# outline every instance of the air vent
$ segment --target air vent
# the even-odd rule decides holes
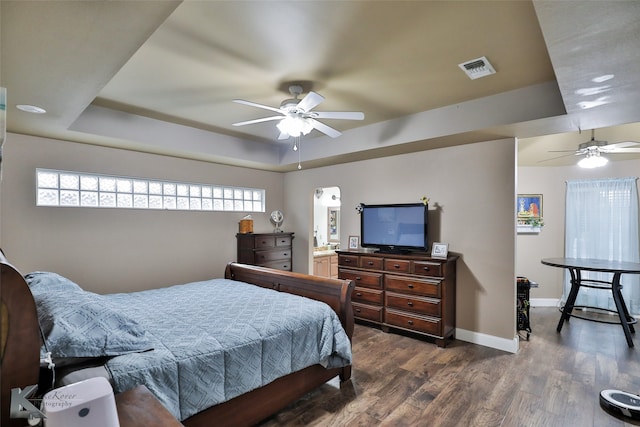
[[[493,74],[497,73],[496,72],[492,65],[489,62],[487,58],[483,56],[479,58],[468,61],[458,65],[467,75],[471,80],[475,79]]]

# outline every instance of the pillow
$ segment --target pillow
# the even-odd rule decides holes
[[[68,279],[58,274],[49,272],[33,272],[26,275],[25,279],[34,297],[38,297],[45,293],[82,291],[80,286]]]
[[[152,349],[152,344],[144,329],[134,320],[113,307],[104,296],[82,290],[77,284],[55,273],[35,272],[25,276],[34,297],[38,313],[39,322],[46,341],[46,349],[51,352],[53,358],[79,358],[113,356]]]

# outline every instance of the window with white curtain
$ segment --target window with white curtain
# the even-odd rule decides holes
[[[588,258],[632,262],[640,262],[637,177],[567,181],[565,212],[565,256],[573,258]],[[594,289],[582,287],[578,295],[575,305],[598,307],[607,310],[617,310],[610,290]],[[622,294],[631,313],[640,314],[640,278],[634,274],[623,274],[621,282],[623,286]],[[583,272],[583,278],[610,281],[613,274],[596,272]],[[566,272],[565,277],[563,300],[566,300],[570,287],[570,278]]]
[[[36,172],[36,206],[147,209],[252,212],[265,212],[265,190],[261,189],[224,186],[209,184],[190,183],[138,178],[46,169],[38,168]]]

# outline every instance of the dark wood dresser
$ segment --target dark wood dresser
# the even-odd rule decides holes
[[[281,270],[292,271],[292,247],[293,233],[280,232],[278,233],[248,233],[244,234],[240,233],[236,234],[237,240],[237,261],[240,263],[262,266]]]
[[[456,313],[456,266],[457,256],[449,256],[446,260],[432,258],[427,254],[393,254],[338,251],[339,278],[353,280],[356,286],[352,294],[352,304],[356,320],[377,324],[387,332],[391,327],[434,338],[438,346],[444,347],[448,339],[454,338]]]

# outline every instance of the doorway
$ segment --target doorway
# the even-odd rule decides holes
[[[341,197],[341,193],[339,187],[319,187],[314,190],[313,201],[314,201],[313,218],[313,238],[310,242],[310,250],[313,254],[313,270],[309,273],[327,277],[337,277],[337,255],[334,251],[340,248],[340,229],[341,221],[340,217]]]

